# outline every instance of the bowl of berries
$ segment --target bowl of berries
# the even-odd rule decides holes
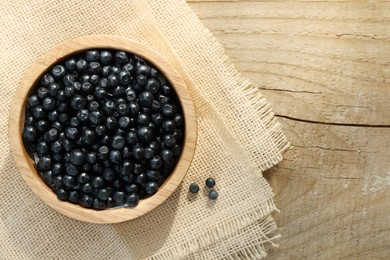
[[[191,96],[185,83],[176,71],[162,58],[152,50],[136,42],[119,36],[101,35],[90,35],[66,41],[44,54],[27,72],[20,82],[11,105],[9,121],[9,136],[12,153],[18,169],[24,180],[37,196],[49,206],[67,216],[83,221],[95,223],[116,223],[136,218],[154,209],[166,200],[180,184],[188,170],[194,154],[197,135],[195,111]]]

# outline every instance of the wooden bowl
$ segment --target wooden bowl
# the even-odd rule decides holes
[[[12,152],[16,165],[24,180],[37,196],[52,208],[69,217],[83,221],[95,223],[116,223],[136,218],[154,209],[166,200],[175,190],[179,185],[186,174],[191,163],[195,148],[197,134],[196,117],[194,106],[186,85],[177,72],[158,55],[153,51],[138,43],[122,37],[105,35],[98,35],[94,36],[86,36],[69,40],[52,49],[42,56],[31,68],[22,79],[13,99],[10,111],[9,124],[9,136]],[[170,176],[162,185],[156,194],[146,199],[141,200],[136,208],[117,208],[102,210],[87,209],[75,204],[58,200],[55,193],[41,180],[34,166],[34,162],[28,154],[24,146],[21,133],[24,126],[25,112],[27,99],[39,79],[48,68],[68,56],[93,48],[102,48],[123,50],[137,55],[147,60],[162,72],[175,90],[182,106],[185,123],[185,130],[183,150],[175,169]]]

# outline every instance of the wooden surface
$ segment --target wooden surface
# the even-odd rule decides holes
[[[188,0],[189,4],[225,48],[226,53],[243,75],[255,82],[271,103],[292,145],[290,150],[285,153],[283,162],[264,174],[274,189],[276,203],[281,212],[274,215],[281,232],[280,247],[269,251],[269,259],[390,259],[390,2],[370,1],[366,3],[359,1],[213,1]]]
[[[194,154],[197,134],[196,118],[194,106],[186,85],[177,72],[172,68],[158,55],[144,46],[122,37],[114,36],[86,36],[69,40],[52,49],[42,56],[31,68],[22,79],[13,99],[11,106],[10,114],[15,116],[9,118],[9,136],[12,152],[16,165],[24,180],[37,196],[54,209],[69,217],[88,222],[97,223],[116,223],[132,219],[140,216],[154,209],[166,200],[180,184],[186,174]],[[161,71],[174,87],[177,94],[182,105],[185,122],[185,132],[183,149],[178,164],[170,176],[159,189],[157,193],[146,199],[140,201],[137,207],[133,208],[122,208],[103,210],[98,211],[93,209],[88,209],[72,203],[60,201],[47,185],[42,180],[37,173],[34,166],[33,161],[25,151],[21,135],[24,124],[26,101],[35,83],[49,67],[53,66],[60,59],[72,54],[92,48],[106,48],[122,50],[135,54],[151,62]]]

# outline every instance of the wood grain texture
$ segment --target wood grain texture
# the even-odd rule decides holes
[[[243,75],[254,82],[271,103],[292,145],[291,149],[285,153],[283,162],[264,174],[276,193],[275,200],[281,212],[274,215],[282,235],[279,248],[269,250],[269,259],[388,259],[390,255],[390,104],[390,11],[390,2],[374,1],[369,2],[355,1],[208,1],[190,0],[189,4],[224,47],[227,55]]]
[[[17,90],[11,105],[9,127],[9,137],[13,156],[19,171],[26,182],[36,195],[51,207],[65,215],[83,221],[95,223],[116,223],[132,219],[140,216],[150,211],[158,206],[166,200],[174,191],[179,185],[186,174],[194,154],[197,134],[196,117],[194,106],[186,85],[177,72],[172,68],[158,55],[151,50],[142,45],[122,37],[105,35],[95,36],[92,35],[69,40],[50,50],[40,58],[36,62],[26,74],[22,80]],[[137,207],[133,208],[122,208],[103,210],[99,211],[85,208],[68,202],[59,201],[56,196],[38,175],[34,167],[33,161],[29,156],[24,148],[21,133],[23,128],[26,103],[29,95],[37,81],[47,69],[64,57],[90,48],[106,48],[122,50],[135,54],[153,63],[166,77],[174,88],[182,105],[185,122],[185,130],[183,150],[178,163],[171,175],[166,180],[155,195],[141,201]]]

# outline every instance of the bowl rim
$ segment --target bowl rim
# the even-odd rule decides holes
[[[155,52],[151,49],[137,42],[121,36],[107,35],[88,35],[67,40],[49,50],[39,58],[33,66],[25,73],[18,86],[12,101],[9,116],[9,140],[13,158],[20,173],[26,183],[38,197],[52,208],[69,217],[82,221],[102,224],[123,222],[143,215],[160,205],[175,191],[182,181],[188,170],[194,155],[197,138],[197,128],[196,113],[192,98],[186,84],[174,68]],[[90,49],[113,49],[122,50],[139,56],[155,66],[168,80],[177,93],[184,114],[185,128],[182,152],[177,164],[170,176],[166,179],[156,194],[146,199],[141,200],[136,208],[115,208],[103,210],[88,209],[72,203],[58,200],[55,193],[42,181],[34,167],[33,163],[24,146],[21,133],[24,125],[25,111],[27,99],[39,79],[48,68],[59,61],[69,56]]]

